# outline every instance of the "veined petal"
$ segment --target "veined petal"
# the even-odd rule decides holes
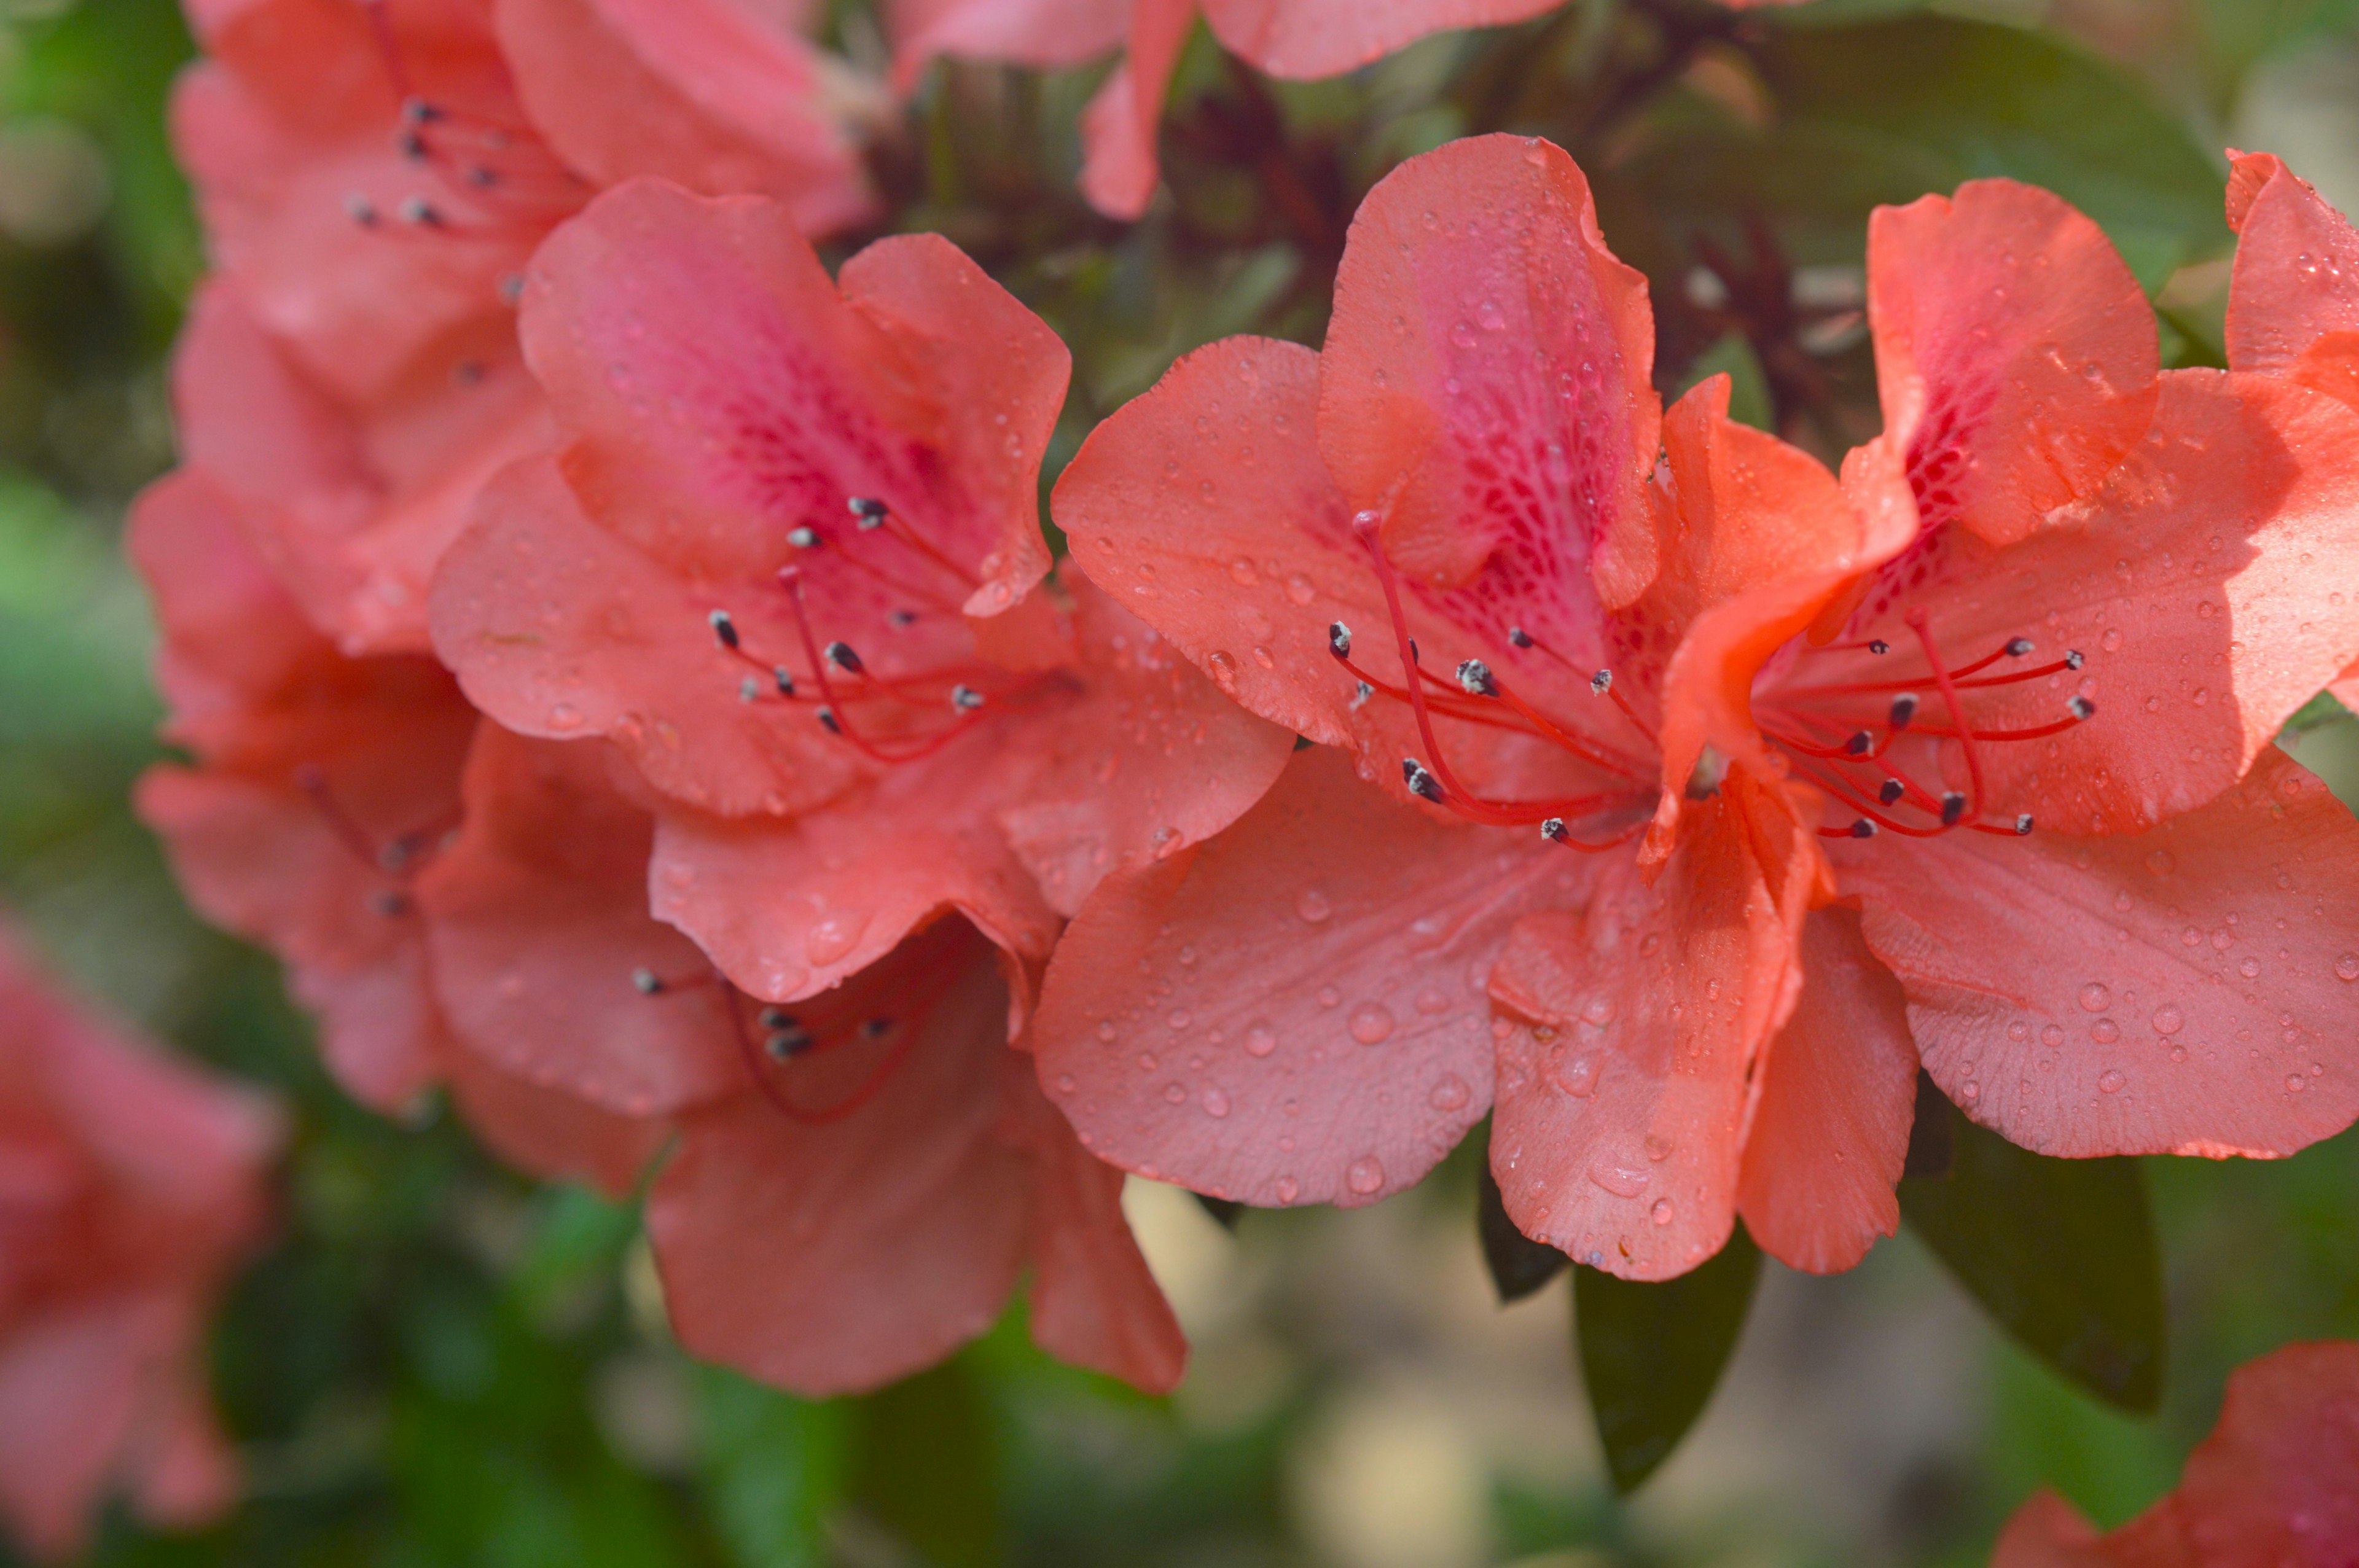
[[[1887,838],[1837,852],[1842,886],[1864,901],[1863,929],[1871,948],[1900,979],[1926,1068],[1969,1115],[2032,1150],[2066,1158],[2131,1153],[2283,1156],[2343,1130],[2359,1114],[2359,1049],[2348,1023],[2359,988],[2359,825],[2315,778],[2271,747],[2243,781],[2207,804],[2142,833],[2081,839],[2038,833],[2023,839],[1963,832],[1908,843]]]
[[[1854,912],[1831,907],[1810,914],[1801,936],[1802,985],[1795,1011],[1767,1046],[1755,1072],[1762,1087],[1738,1171],[1737,1206],[1748,1231],[1765,1250],[1790,1267],[1817,1274],[1843,1271],[1857,1264],[1878,1238],[1895,1234],[1900,1218],[1896,1194],[1910,1141],[1919,1062],[1899,984],[1865,946]]]
[[[2226,325],[2226,344],[2232,370],[2292,375],[2300,370],[2305,356],[2322,337],[2359,331],[2359,232],[2273,155],[2234,155],[2228,213],[2239,234]]]
[[[620,1114],[563,1088],[545,1087],[500,1070],[487,1058],[462,1047],[446,1052],[444,1064],[451,1094],[471,1129],[499,1158],[543,1180],[571,1180],[590,1184],[617,1202],[629,1197],[671,1130],[660,1119]]]
[[[1682,1274],[1718,1250],[1732,1231],[1758,1055],[1793,1012],[1802,979],[1799,944],[1805,914],[1822,888],[1823,867],[1814,841],[1780,793],[1736,769],[1709,805],[1693,812],[1678,854],[1650,888],[1627,861],[1608,869],[1583,914],[1558,910],[1525,918],[1490,976],[1491,997],[1517,1023],[1501,1044],[1491,1160],[1509,1216],[1526,1234],[1620,1277],[1655,1281]]]
[[[1652,385],[1653,325],[1644,278],[1605,248],[1586,178],[1565,153],[1543,140],[1498,135],[1460,140],[1403,165],[1372,190],[1352,224],[1321,367],[1319,444],[1350,506],[1382,513],[1384,546],[1408,579],[1462,591],[1464,622],[1495,645],[1516,623],[1590,664],[1603,610],[1635,600],[1655,573],[1652,526],[1641,487],[1657,457],[1660,405]]]
[[[1109,52],[1123,43],[1133,9],[1129,0],[890,0],[887,10],[894,36],[896,83],[904,92],[910,90],[926,63],[937,56],[1002,61],[1042,70],[1077,66]]]
[[[1158,132],[1170,77],[1197,16],[1197,0],[1130,0],[1130,23],[1125,57],[1085,109],[1081,124],[1085,157],[1080,185],[1084,195],[1099,211],[1116,219],[1136,219],[1145,211],[1159,178]]]
[[[1516,915],[1548,902],[1579,903],[1594,862],[1528,835],[1444,825],[1396,805],[1354,778],[1343,757],[1315,750],[1297,754],[1268,795],[1234,827],[1191,852],[1104,882],[1068,930],[1051,962],[1032,1035],[1041,1084],[1096,1154],[1129,1170],[1257,1205],[1365,1204],[1415,1184],[1489,1106],[1494,1044],[1482,987],[1492,958]]]
[[[1553,8],[1560,0],[1205,0],[1204,9],[1212,30],[1225,47],[1269,74],[1284,79],[1314,80],[1347,73],[1435,32],[1517,22]]]
[[[1879,208],[1869,220],[1869,305],[1887,436],[1903,453],[1927,531],[1952,520],[1995,546],[2036,533],[2051,513],[2092,493],[2139,440],[2153,415],[2159,353],[2154,315],[2134,276],[2095,223],[2050,192],[2002,178],[1962,184],[1953,197],[1928,196],[1903,208]]]

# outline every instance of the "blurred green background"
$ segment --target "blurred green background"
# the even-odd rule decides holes
[[[96,1557],[106,1563],[607,1565],[1330,1564],[1337,1568],[1635,1563],[1981,1563],[2006,1513],[2042,1482],[2114,1524],[2162,1493],[2213,1417],[2228,1368],[2291,1338],[2359,1334],[2359,1140],[2348,1135],[2278,1164],[2148,1162],[2168,1273],[2172,1332],[2165,1407],[2151,1422],[2109,1414],[2006,1343],[1906,1233],[1845,1278],[1768,1273],[1729,1377],[1691,1440],[1632,1502],[1614,1501],[1574,1370],[1565,1281],[1507,1310],[1495,1305],[1474,1238],[1469,1150],[1418,1191],[1374,1211],[1248,1214],[1232,1235],[1174,1190],[1133,1184],[1134,1219],[1196,1344],[1189,1381],[1160,1400],[1047,1363],[1012,1321],[946,1368],[866,1400],[810,1405],[689,1362],[670,1346],[636,1216],[580,1191],[535,1189],[492,1165],[447,1118],[397,1127],[351,1107],[326,1083],[268,961],[195,923],[124,800],[156,750],[145,604],[116,554],[125,503],[172,459],[163,362],[202,251],[162,136],[164,95],[190,45],[170,0],[0,2],[0,893],[64,973],[189,1052],[283,1090],[298,1110],[281,1239],[236,1290],[215,1335],[216,1385],[251,1468],[252,1500],[209,1534],[164,1540],[111,1518]],[[1346,81],[1290,88],[1253,81],[1200,38],[1183,65],[1165,149],[1175,195],[1133,229],[1095,221],[1070,195],[1071,115],[1096,79],[940,70],[877,160],[898,227],[939,227],[969,246],[1070,338],[1079,366],[1062,449],[1190,346],[1240,330],[1317,340],[1343,218],[1391,162],[1471,129],[1538,129],[1564,141],[1597,176],[1610,240],[1655,280],[1667,386],[1728,368],[1749,416],[1832,455],[1875,427],[1856,307],[1865,207],[1993,172],[2049,183],[2104,222],[2162,304],[2174,362],[2215,362],[2228,237],[2218,211],[2223,143],[2280,150],[2347,211],[2359,200],[2359,5],[2348,0],[2037,0],[1937,16],[1907,0],[1830,0],[1736,36],[1716,15],[1593,0],[1508,33],[1433,41]],[[2359,723],[2328,705],[2309,712],[2296,749],[2354,799]],[[845,5],[828,23],[847,53],[875,56],[874,22]]]

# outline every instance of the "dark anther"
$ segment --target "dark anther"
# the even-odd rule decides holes
[[[1897,778],[1887,778],[1879,789],[1878,797],[1881,804],[1888,806],[1899,800],[1906,792],[1906,786]]]
[[[842,641],[834,641],[826,645],[824,653],[829,661],[848,673],[864,673],[864,665],[854,650]]]
[[[1593,695],[1603,697],[1609,692],[1613,684],[1613,672],[1609,669],[1600,669],[1593,676],[1590,684]]]
[[[905,628],[912,624],[918,618],[915,612],[906,609],[896,609],[888,611],[888,623],[897,629]]]
[[[525,287],[525,277],[520,274],[509,274],[504,276],[498,282],[498,292],[505,302],[512,306],[519,302]]]
[[[709,612],[708,622],[720,645],[724,649],[734,650],[740,646],[740,637],[730,614],[726,610],[716,609]]]
[[[1518,649],[1527,649],[1533,646],[1533,640],[1521,627],[1510,627],[1507,633],[1507,638],[1511,645]]]
[[[758,700],[760,694],[760,684],[756,676],[749,675],[741,677],[739,695],[741,702],[749,704]]]
[[[2025,813],[2017,817],[2015,823],[2015,830],[2017,836],[2027,836],[2033,830],[2034,819],[2032,814]]]
[[[2075,695],[2067,704],[2068,709],[2073,718],[2080,720],[2085,720],[2093,717],[2096,711],[2095,704],[2087,697]]]
[[[892,1031],[893,1021],[885,1017],[874,1017],[862,1022],[858,1027],[859,1035],[864,1040],[874,1041],[882,1038]]]
[[[1421,655],[1417,643],[1414,638],[1408,638],[1407,643],[1412,665],[1421,665]]]
[[[1353,644],[1353,634],[1347,624],[1340,621],[1332,622],[1328,630],[1329,643],[1331,654],[1339,660],[1349,658]]]
[[[413,162],[423,162],[428,155],[428,149],[423,137],[414,131],[406,130],[398,134],[397,143],[400,154],[406,160]]]
[[[757,1015],[757,1021],[763,1029],[773,1032],[797,1027],[797,1020],[782,1008],[773,1005],[763,1008]]]
[[[1549,817],[1539,825],[1540,835],[1546,839],[1552,842],[1564,842],[1569,836],[1565,821],[1560,817]]]
[[[1940,817],[1944,827],[1955,826],[1963,816],[1968,804],[1966,795],[1959,792],[1951,791],[1943,795],[1940,806]]]
[[[485,380],[487,373],[482,362],[471,359],[458,361],[453,366],[451,373],[454,384],[462,387],[471,387],[479,385]]]
[[[405,121],[413,125],[422,125],[444,119],[445,112],[439,106],[422,98],[411,97],[404,101],[401,112]]]
[[[1455,673],[1459,684],[1469,695],[1496,697],[1499,689],[1495,678],[1486,665],[1480,660],[1469,659],[1460,665]]]
[[[439,211],[422,198],[413,196],[403,200],[397,211],[403,222],[418,226],[439,227],[443,222]]]
[[[2069,670],[2078,671],[2085,665],[2085,655],[2080,651],[2076,649],[2068,651],[2063,661]]]
[[[662,993],[666,988],[663,980],[650,969],[642,967],[634,968],[630,977],[633,987],[643,995],[651,996]]]
[[[778,695],[784,697],[792,697],[797,690],[793,676],[785,665],[777,665],[773,667],[772,676]]]
[[[1862,839],[1870,838],[1875,836],[1878,830],[1875,823],[1868,818],[1863,817],[1854,820],[1850,828],[1850,834],[1853,838]]]
[[[1845,748],[1852,755],[1860,756],[1867,754],[1874,748],[1874,737],[1868,731],[1861,730],[1852,735],[1846,741]]]
[[[464,177],[468,183],[474,188],[487,189],[497,185],[500,178],[496,171],[487,167],[478,165],[467,168]]]
[[[1904,693],[1893,699],[1889,712],[1890,725],[1896,730],[1907,728],[1913,719],[1919,706],[1919,698],[1914,693]]]
[[[1406,785],[1413,795],[1436,804],[1443,803],[1446,797],[1444,790],[1437,778],[1415,759],[1404,759],[1403,770]]]
[[[1873,654],[1881,655],[1889,652],[1889,643],[1883,639],[1875,639],[1869,642],[1867,645],[1869,651]]]
[[[775,1061],[789,1060],[810,1050],[815,1042],[809,1031],[789,1021],[787,1025],[769,1034],[764,1042],[765,1050]]]
[[[953,686],[951,694],[951,706],[957,710],[962,712],[973,711],[983,706],[985,699],[983,694],[963,684]]]
[[[790,530],[787,535],[788,543],[799,549],[809,549],[816,547],[819,543],[819,536],[815,530],[806,524]]]
[[[816,717],[821,724],[832,734],[840,736],[842,732],[840,721],[831,707],[823,706],[817,709]]]
[[[2018,637],[2011,640],[2006,644],[2005,652],[2008,656],[2020,657],[2031,653],[2035,645],[2028,638]]]
[[[848,500],[848,510],[857,521],[857,526],[864,531],[875,529],[883,525],[886,519],[889,509],[882,500],[864,497],[853,497]]]
[[[411,906],[408,898],[398,891],[387,889],[375,892],[369,898],[368,906],[374,914],[386,918],[398,917],[408,913]]]
[[[375,227],[379,221],[379,214],[375,205],[367,197],[356,193],[346,197],[344,203],[345,211],[352,221],[363,227]]]
[[[1355,708],[1364,704],[1374,694],[1374,687],[1366,681],[1359,681],[1352,705]]]

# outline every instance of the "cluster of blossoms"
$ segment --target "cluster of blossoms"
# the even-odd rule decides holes
[[[142,1518],[169,1527],[210,1519],[235,1500],[236,1465],[211,1410],[201,1350],[208,1316],[232,1272],[258,1244],[268,1217],[262,1174],[283,1135],[277,1108],[249,1092],[212,1080],[71,1000],[35,971],[11,933],[0,925],[0,1514],[21,1544],[46,1560],[72,1556],[86,1541],[90,1515],[106,1494],[125,1492]]]
[[[1415,1183],[1485,1115],[1507,1212],[1529,1236],[1633,1279],[1684,1273],[1746,1227],[1796,1268],[1843,1270],[1891,1230],[1920,1065],[1969,1116],[2045,1153],[2287,1154],[2359,1118],[2359,824],[2270,741],[2288,715],[2359,661],[2359,597],[2335,589],[2359,542],[2359,238],[2271,159],[2238,165],[2234,372],[2162,371],[2147,300],[2095,224],[2049,193],[1992,180],[1875,216],[1868,291],[1886,429],[1840,468],[1731,418],[1725,377],[1663,406],[1646,281],[1607,250],[1582,171],[1546,142],[1484,136],[1411,159],[1371,193],[1350,231],[1324,351],[1241,338],[1203,348],[1092,435],[1054,490],[1067,559],[1043,537],[1037,490],[1071,361],[1048,327],[940,237],[884,238],[827,274],[811,243],[869,216],[861,128],[890,96],[747,0],[208,0],[176,119],[217,260],[178,363],[186,463],[142,502],[133,547],[158,599],[176,764],[140,793],[197,903],[282,955],[344,1084],[390,1111],[440,1084],[489,1144],[527,1169],[648,1192],[647,1229],[684,1345],[804,1393],[874,1387],[980,1333],[1022,1281],[1045,1348],[1156,1390],[1177,1381],[1185,1346],[1120,1216],[1123,1169],[1255,1205],[1367,1204]],[[894,8],[901,86],[939,53],[1049,64],[1130,50],[1089,115],[1086,190],[1113,214],[1147,202],[1156,107],[1196,5],[908,0]],[[1434,29],[1537,14],[1537,0],[1205,0],[1218,38],[1278,74],[1332,74]]]

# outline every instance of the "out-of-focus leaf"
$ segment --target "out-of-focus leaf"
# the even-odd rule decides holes
[[[2160,1263],[2142,1171],[2130,1159],[2059,1160],[2030,1153],[1951,1110],[1953,1157],[1948,1176],[1904,1178],[1898,1195],[1911,1231],[1926,1242],[2012,1336],[2059,1372],[2097,1397],[2130,1411],[2151,1411],[2160,1400],[2166,1325]]]
[[[1484,1256],[1502,1303],[1516,1302],[1541,1290],[1570,1264],[1571,1259],[1560,1249],[1525,1236],[1506,1213],[1502,1195],[1486,1162],[1479,1174],[1477,1222]]]
[[[841,1493],[843,1407],[810,1402],[764,1387],[723,1368],[703,1365],[696,1369],[695,1385],[703,1487],[716,1528],[736,1568],[801,1568],[822,1562],[822,1516]]]
[[[1742,332],[1731,331],[1717,341],[1688,368],[1683,391],[1715,374],[1727,373],[1732,379],[1730,418],[1764,430],[1774,429],[1775,415],[1767,380],[1750,343]]]
[[[1841,238],[1855,248],[1864,215],[1876,204],[1905,202],[1976,178],[2006,176],[2057,191],[2102,224],[2150,292],[2188,259],[2224,250],[2231,242],[2223,213],[2223,171],[2182,122],[2126,70],[2048,36],[2010,27],[1929,16],[1851,27],[1778,29],[1756,57],[1777,110],[1767,132],[1698,127],[1654,145],[1629,170],[1666,205],[1721,223],[1733,214],[1756,211],[1816,228],[1822,243]]]
[[[999,1506],[989,1409],[965,1358],[956,1358],[868,1396],[851,1407],[845,1495],[876,1522],[889,1530],[936,1568],[986,1568],[1001,1561]]]
[[[1759,1275],[1761,1253],[1739,1222],[1723,1251],[1686,1275],[1654,1284],[1625,1281],[1583,1265],[1575,1269],[1575,1328],[1584,1379],[1614,1486],[1625,1494],[1639,1486],[1666,1460],[1704,1409],[1739,1336]]]

